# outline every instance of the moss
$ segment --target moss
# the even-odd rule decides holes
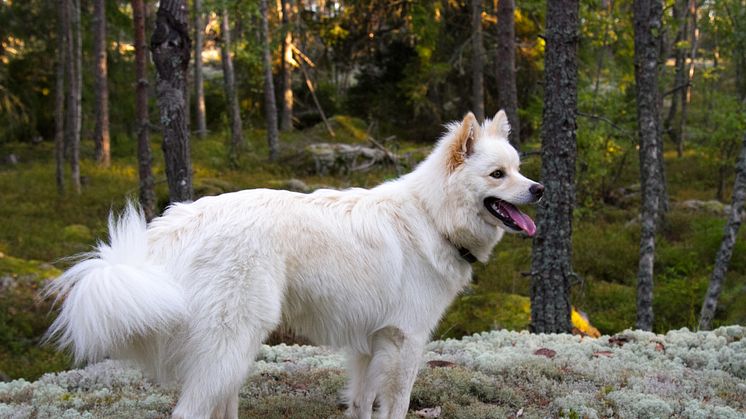
[[[56,371],[69,368],[70,364],[69,358],[50,347],[40,347],[39,343],[50,322],[49,314],[51,309],[49,302],[40,299],[39,292],[46,281],[59,275],[60,271],[48,264],[36,261],[29,261],[3,255],[0,259],[0,372],[11,378],[23,377],[34,379],[49,371]]]
[[[530,321],[530,302],[528,298],[518,295],[493,292],[472,292],[460,296],[449,309],[435,334],[438,338],[458,337],[488,330],[500,329],[519,330],[527,328]]]

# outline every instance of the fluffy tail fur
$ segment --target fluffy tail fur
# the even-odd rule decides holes
[[[99,243],[94,251],[81,256],[81,260],[60,277],[49,284],[45,291],[47,295],[56,294],[58,299],[65,297],[59,315],[47,333],[47,339],[56,339],[60,347],[71,349],[76,362],[89,361],[93,362],[127,349],[134,338],[169,328],[185,317],[186,305],[183,290],[167,273],[162,266],[155,265],[148,259],[148,244],[145,219],[140,209],[129,203],[119,218],[110,213],[109,220],[110,244]]]

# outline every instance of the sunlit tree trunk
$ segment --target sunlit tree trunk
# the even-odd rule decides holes
[[[228,101],[228,107],[231,123],[231,139],[230,154],[234,160],[244,145],[244,140],[242,130],[242,124],[238,99],[235,82],[235,76],[231,53],[231,39],[228,10],[223,0],[221,12],[221,57],[224,81],[224,89],[226,97]]]
[[[285,131],[292,130],[293,105],[292,76],[292,69],[293,53],[292,48],[293,34],[290,22],[290,16],[292,9],[292,5],[291,0],[282,0],[282,20],[285,31],[285,35],[283,43],[282,60],[282,110],[280,120],[280,130]]]
[[[155,29],[151,37],[150,47],[156,70],[156,89],[161,118],[160,118],[163,134],[163,149],[166,166],[166,172],[169,189],[170,202],[189,201],[193,199],[193,194],[189,134],[187,126],[186,97],[185,99],[188,66],[191,50],[191,42],[188,32],[186,0],[160,0]]]
[[[640,141],[640,169],[642,196],[641,211],[641,233],[638,272],[637,297],[637,318],[636,327],[643,330],[652,330],[654,320],[653,305],[653,283],[655,252],[655,234],[660,208],[660,191],[663,185],[659,146],[660,120],[658,81],[659,58],[662,24],[661,25],[662,7],[660,0],[635,0],[633,7],[635,33],[634,40],[638,130]]]
[[[195,92],[196,112],[197,132],[198,136],[202,138],[206,136],[207,131],[206,124],[206,112],[204,94],[203,67],[202,62],[202,51],[204,39],[204,29],[201,0],[194,0],[195,28],[195,53],[194,74]]]
[[[520,122],[518,116],[518,104],[516,79],[514,13],[515,7],[514,0],[499,0],[497,11],[498,20],[497,29],[497,55],[496,59],[497,73],[498,107],[505,110],[511,127],[510,141],[517,149],[520,145]]]
[[[149,124],[148,95],[149,85],[147,73],[147,48],[145,39],[145,11],[144,0],[132,0],[133,17],[134,25],[136,85],[136,113],[137,147],[139,183],[139,193],[140,203],[148,221],[156,216],[156,198],[154,188],[154,179],[151,168],[152,162],[152,157],[149,139]]]
[[[575,189],[574,184],[576,160],[577,66],[577,52],[579,40],[579,0],[547,0],[545,71],[545,90],[541,137],[541,154],[542,158],[541,179],[545,186],[544,201],[537,209],[537,232],[533,244],[531,296],[531,331],[535,333],[562,333],[571,331],[571,320],[570,288],[573,275],[572,264],[572,217],[575,200]]]
[[[711,328],[723,282],[730,262],[740,226],[746,215],[744,204],[746,200],[746,134],[744,134],[739,158],[736,167],[736,176],[734,184],[731,211],[726,225],[722,242],[718,252],[708,288],[701,311],[699,330],[707,330]]]
[[[267,138],[269,149],[269,160],[274,161],[278,156],[279,138],[277,119],[277,111],[273,78],[272,73],[272,65],[270,47],[269,20],[269,12],[267,0],[260,0],[261,16],[261,38],[263,54],[264,82],[265,109],[266,113],[267,129]]]
[[[472,69],[472,90],[473,112],[479,122],[483,121],[485,116],[484,107],[484,89],[483,82],[484,53],[481,16],[482,10],[482,0],[471,0],[472,52],[471,71]]]
[[[65,133],[65,70],[67,66],[67,38],[69,22],[68,19],[67,0],[57,0],[57,30],[55,94],[55,111],[54,115],[55,123],[55,160],[56,164],[55,177],[57,188],[59,194],[64,194],[64,155]]]
[[[93,33],[95,69],[95,128],[94,132],[95,152],[96,159],[99,164],[104,167],[108,167],[111,161],[110,152],[109,109],[108,75],[107,62],[107,51],[106,4],[106,0],[94,0],[94,6],[93,25],[94,29]]]

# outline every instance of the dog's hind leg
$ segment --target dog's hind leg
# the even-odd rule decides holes
[[[210,289],[199,289],[206,297],[200,301],[201,307],[190,307],[193,321],[189,324],[188,337],[182,351],[182,392],[173,414],[173,418],[186,419],[207,419],[213,417],[232,419],[238,418],[238,393],[246,378],[263,341],[279,322],[282,288],[277,281],[266,274],[259,275],[256,270],[252,270],[250,279],[243,275],[231,279],[213,278]]]

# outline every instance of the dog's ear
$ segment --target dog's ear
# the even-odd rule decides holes
[[[452,171],[462,164],[473,152],[474,144],[479,135],[480,127],[473,113],[469,112],[458,127],[456,131],[455,137],[452,141],[449,149],[448,168]]]
[[[490,136],[495,136],[503,138],[508,139],[511,129],[507,116],[504,110],[499,110],[493,119],[489,121],[485,124],[485,133]]]

